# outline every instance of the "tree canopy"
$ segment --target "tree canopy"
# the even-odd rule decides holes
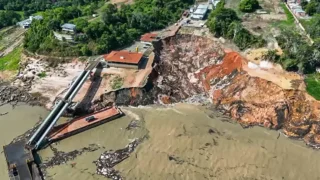
[[[259,8],[260,6],[259,7],[259,2],[256,0],[241,0],[239,6],[240,11],[245,12],[253,12]]]
[[[313,45],[309,45],[306,41],[305,38],[298,33],[293,31],[294,30],[286,29],[276,38],[279,45],[283,50],[283,54],[276,62],[281,64],[286,70],[294,71],[298,71],[302,73],[310,73],[315,72],[315,68],[320,65],[320,50],[318,46],[320,44],[317,40]]]
[[[20,14],[17,13],[13,11],[0,11],[0,28],[2,28],[8,26],[14,25],[16,23],[20,20],[21,20],[21,18]]]
[[[173,1],[169,0],[136,0],[134,4],[130,5],[126,5],[124,4],[119,7],[110,3],[101,11],[101,20],[89,22],[81,16],[86,16],[86,11],[75,6],[60,7],[52,9],[46,10],[42,21],[32,24],[30,29],[28,31],[25,40],[25,47],[30,51],[39,53],[52,54],[58,53],[59,56],[70,56],[103,54],[115,49],[122,47],[131,43],[139,37],[143,33],[163,28],[169,24],[177,21],[184,9],[189,6],[192,2],[191,0],[177,0]],[[82,33],[74,38],[78,44],[74,44],[66,42],[60,42],[54,38],[53,31],[59,31],[61,25],[68,22],[76,24],[77,31]]]
[[[320,14],[320,0],[310,0],[310,2],[309,2],[305,0],[303,0],[301,3],[302,8],[306,11],[307,14],[311,16],[315,14]]]
[[[318,15],[313,16],[311,20],[310,21],[309,23],[308,21],[308,25],[306,29],[307,31],[313,39],[316,39],[320,37],[320,14],[316,14]]]
[[[224,2],[217,7],[209,16],[209,18],[207,24],[209,28],[210,32],[212,32],[216,37],[220,37],[221,36],[225,38],[233,40],[233,41],[241,50],[254,46],[260,46],[264,45],[265,41],[260,37],[257,37],[253,35],[246,29],[243,26],[235,11],[231,9],[224,8],[223,5]]]
[[[28,11],[33,13],[39,11],[43,11],[47,9],[52,9],[57,7],[76,6],[80,6],[84,5],[101,1],[102,0],[1,0],[0,3],[0,10],[4,10],[21,11]]]

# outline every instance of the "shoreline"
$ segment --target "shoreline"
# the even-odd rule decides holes
[[[273,76],[268,79],[263,79],[259,72],[273,74],[268,72],[269,70],[251,70],[247,68],[248,62],[240,54],[233,52],[225,53],[218,43],[213,46],[213,40],[201,37],[188,35],[177,35],[174,37],[170,37],[158,42],[154,43],[154,52],[156,56],[152,66],[155,67],[150,74],[144,87],[136,87],[119,89],[111,92],[101,94],[99,98],[93,101],[91,108],[98,110],[112,104],[127,107],[132,106],[173,105],[177,103],[198,104],[202,106],[209,105],[230,117],[244,128],[255,126],[262,126],[266,128],[277,130],[280,129],[289,137],[293,137],[302,138],[307,145],[316,148],[320,148],[320,142],[317,138],[318,133],[316,125],[311,126],[312,122],[301,122],[301,119],[319,117],[315,114],[317,106],[311,107],[312,103],[320,104],[308,96],[305,92],[301,91],[302,85],[292,89],[285,89],[286,84],[281,86],[280,82],[273,82]],[[169,53],[176,53],[170,49],[177,44],[184,44],[186,49],[177,50],[181,55],[174,57],[175,61],[172,60],[173,56]],[[199,63],[194,64],[193,61],[194,56],[187,57],[182,53],[189,52],[198,54]],[[38,93],[37,104],[49,110],[43,98]],[[203,49],[191,49],[195,44]],[[301,106],[305,109],[302,111],[293,109]],[[309,128],[303,129],[306,124]],[[28,103],[28,99],[22,102]],[[294,99],[300,100],[296,103]],[[276,94],[278,97],[271,97]],[[221,66],[225,70],[220,70]],[[172,68],[168,71],[168,67]]]

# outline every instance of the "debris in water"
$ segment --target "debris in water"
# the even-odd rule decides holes
[[[184,160],[181,160],[177,157],[173,157],[175,156],[168,155],[168,159],[171,161],[174,161],[178,164],[183,164],[184,162]]]
[[[102,175],[108,178],[110,178],[114,180],[121,180],[123,179],[120,174],[121,173],[113,168],[113,167],[124,160],[129,157],[130,153],[132,153],[135,149],[144,139],[145,138],[139,138],[141,139],[136,139],[127,145],[125,148],[114,151],[110,150],[103,153],[102,153],[97,161],[94,161],[97,167],[97,169],[96,173],[100,175]]]
[[[216,132],[212,129],[209,129],[208,133],[210,134],[214,134]]]
[[[0,113],[0,116],[3,116],[8,114],[8,112],[4,112],[6,113]]]
[[[86,152],[92,152],[97,150],[101,148],[98,145],[94,144],[90,144],[89,147],[85,147],[81,149],[72,151],[70,152],[65,153],[67,152],[57,151],[59,150],[51,145],[50,146],[50,147],[54,154],[54,157],[52,158],[48,161],[43,163],[42,166],[47,168],[48,167],[52,167],[58,165],[64,164],[68,162],[69,161],[73,160],[78,156]],[[73,165],[75,165],[75,163],[70,164]]]
[[[140,127],[139,122],[138,120],[132,120],[126,128],[126,130],[129,130]]]

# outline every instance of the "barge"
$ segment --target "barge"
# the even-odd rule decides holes
[[[77,118],[74,119],[70,121],[59,125],[53,128],[51,132],[47,137],[48,142],[51,143],[71,136],[82,132],[105,123],[111,121],[124,115],[124,113],[118,108],[114,106],[110,108],[106,108],[88,115]]]

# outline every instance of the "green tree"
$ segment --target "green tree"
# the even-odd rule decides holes
[[[276,39],[277,39],[279,45],[283,51],[284,52],[279,61],[286,70],[293,71],[298,71],[304,73],[310,73],[315,72],[315,67],[320,65],[320,49],[317,47],[318,45],[317,39],[313,45],[309,45],[308,43],[304,41],[303,37],[300,34],[289,29],[285,29]]]
[[[207,22],[210,32],[212,32],[215,36],[219,37],[222,36],[226,36],[229,30],[229,25],[235,21],[239,21],[239,19],[236,13],[236,12],[231,9],[221,8],[223,9],[217,9],[216,12],[212,12],[216,15],[210,17],[208,20],[208,24]]]
[[[71,22],[75,24],[76,26],[77,32],[84,32],[84,30],[87,26],[88,27],[89,24],[87,20],[83,18],[78,18],[71,21]]]
[[[302,0],[300,4],[303,10],[305,10],[307,5],[308,5],[308,1],[306,0]]]
[[[18,22],[21,18],[21,16],[17,13],[13,11],[2,11],[4,12],[0,12],[0,28],[3,28],[4,27],[13,25]]]
[[[92,54],[92,51],[89,49],[87,45],[83,45],[81,48],[81,51],[82,55],[89,56],[93,55]]]
[[[257,0],[241,0],[239,6],[240,11],[245,12],[253,12],[257,9],[260,8],[259,3]]]
[[[317,15],[314,15],[308,24],[309,24],[306,29],[308,33],[309,33],[311,37],[315,39],[320,37],[320,14],[315,14]]]
[[[239,19],[235,11],[231,9],[226,9],[221,6],[220,8],[216,8],[209,16],[209,18],[207,22],[207,24],[211,33],[213,33],[216,37],[220,37],[220,36],[233,40],[234,43],[242,50],[251,47],[255,46],[259,47],[264,45],[265,44],[265,40],[263,38],[252,35],[248,30],[244,28]]]
[[[305,10],[307,14],[311,16],[315,14],[316,12],[317,14],[317,9],[319,5],[316,1],[312,0],[314,1],[310,1],[310,3],[309,3],[305,6]]]
[[[117,10],[118,12],[116,5],[114,4],[108,4],[106,8],[104,10],[103,8],[102,15],[102,19],[105,24],[112,24],[116,23],[118,18],[117,15]]]

